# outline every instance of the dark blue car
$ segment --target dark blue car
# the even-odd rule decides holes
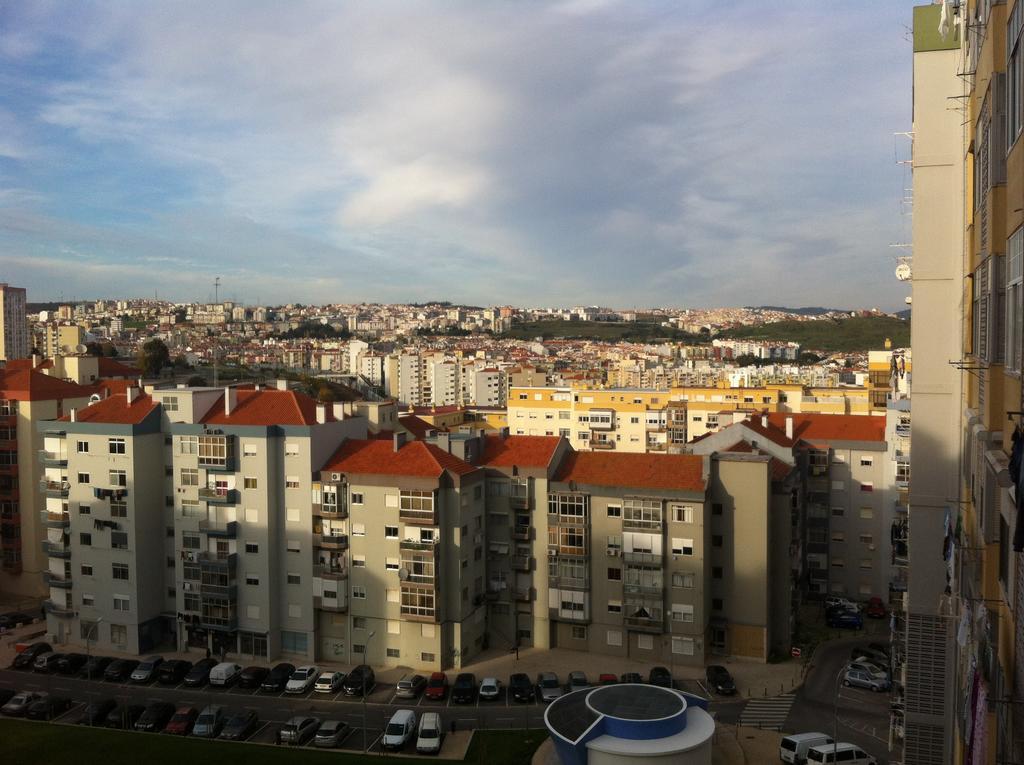
[[[863,618],[860,613],[847,611],[837,611],[828,612],[826,619],[828,627],[833,628],[840,628],[858,630],[863,629]]]

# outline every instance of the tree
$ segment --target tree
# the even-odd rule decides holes
[[[205,387],[207,384],[205,378],[200,375],[193,375],[188,378],[187,383],[186,383],[188,387]]]
[[[158,375],[164,367],[170,365],[170,356],[168,348],[162,340],[155,338],[144,343],[140,348],[137,359],[138,366],[142,371],[144,377],[153,377]]]
[[[821,357],[816,354],[809,352],[802,352],[799,356],[798,363],[803,364],[815,364],[821,361]]]

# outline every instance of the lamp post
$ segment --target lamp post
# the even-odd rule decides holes
[[[88,679],[92,681],[92,674],[93,668],[90,663],[91,659],[90,651],[91,637],[95,639],[98,632],[98,627],[103,618],[102,616],[96,619],[92,624],[91,628],[86,635],[86,652],[87,660],[86,664],[89,668],[88,673]],[[89,720],[89,725],[92,726],[92,720],[90,715]]]
[[[836,676],[835,682],[833,712],[833,754],[831,762],[834,765],[837,763],[838,744],[838,703],[840,683],[846,669],[845,667],[841,667]]]
[[[365,668],[362,674],[362,683],[363,733],[363,750],[365,754],[368,750],[367,741],[367,714],[366,699],[367,689],[366,684],[367,680]],[[363,662],[365,666],[369,666],[367,659],[369,642],[375,636],[375,631],[370,631],[363,646]]]

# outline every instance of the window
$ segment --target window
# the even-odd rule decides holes
[[[871,558],[860,559],[859,567],[862,569],[873,569],[873,562]]]
[[[351,505],[363,505],[364,501],[363,493],[358,492],[353,492],[351,496]]]
[[[672,505],[672,519],[674,522],[693,523],[694,509],[692,506],[678,505]]]
[[[91,533],[81,532],[79,540],[80,545],[85,546],[91,546]]]
[[[694,606],[687,604],[672,604],[671,611],[671,620],[677,622],[692,623],[694,620]]]
[[[1018,228],[1007,240],[1005,303],[1006,307],[1004,333],[1006,345],[1004,357],[1007,370],[1018,373],[1022,372],[1022,348],[1024,348],[1024,277],[1024,228]],[[1017,72],[1015,76],[1020,77],[1020,58],[1015,50]],[[1017,13],[1017,9],[1024,6],[1017,6],[1014,10],[1015,15],[1023,15]]]
[[[80,568],[82,575],[87,576],[92,576],[93,572],[93,568],[91,564],[82,564]]]
[[[622,646],[622,632],[619,630],[608,630],[606,633],[606,641],[608,646]]]
[[[287,573],[286,578],[287,584],[292,585],[296,585],[301,584],[301,576],[296,573]]]
[[[253,456],[257,456],[257,445],[253,443],[243,443],[243,456],[249,457]]]
[[[365,524],[359,523],[353,523],[351,527],[353,536],[365,536],[366,532],[365,528]]]
[[[259,513],[257,509],[251,508],[244,508],[244,518],[245,522],[250,523],[257,523],[259,519]]]
[[[126,532],[112,531],[110,539],[111,547],[113,549],[128,549],[128,536]]]
[[[127,596],[113,595],[113,610],[118,611],[130,611],[130,600]]]
[[[288,540],[286,543],[286,548],[288,552],[293,553],[297,553],[301,552],[301,543],[297,540]]]
[[[672,586],[675,588],[684,588],[691,589],[695,587],[695,574],[687,572],[674,572],[672,575]]]
[[[366,599],[366,590],[365,586],[359,585],[352,585],[352,597],[355,599]]]
[[[285,447],[285,456],[297,456],[299,453],[299,444],[295,442],[286,442]]]
[[[88,505],[83,505],[79,504],[78,511],[80,515],[91,515],[91,507]]]
[[[397,539],[399,535],[399,526],[385,526],[385,538],[390,539]]]
[[[304,654],[308,653],[308,634],[301,632],[294,632],[282,630],[280,651],[283,653]]]
[[[872,519],[874,516],[874,512],[872,508],[866,507],[861,507],[859,513],[860,519]]]
[[[386,656],[389,658],[400,658],[400,649],[396,648],[386,648]]]
[[[182,468],[180,471],[180,482],[181,486],[199,486],[199,478],[198,469],[190,468]]]
[[[95,599],[94,595],[90,594],[83,594],[81,600],[83,606],[87,606],[91,607],[95,605]]]
[[[90,483],[90,474],[88,473],[79,472],[77,475],[77,482],[80,484],[86,484]]]
[[[845,562],[844,558],[840,557],[833,556],[831,560],[831,566],[837,568],[841,568],[845,567]]]
[[[845,532],[836,530],[838,531],[832,531],[831,536],[831,541],[840,543],[845,541]]]
[[[831,507],[831,513],[833,517],[843,517],[845,514],[845,509],[841,507]]]
[[[400,603],[400,591],[397,589],[386,589],[386,602],[393,603]],[[428,637],[425,634],[424,637]]]
[[[127,627],[124,625],[110,624],[110,642],[115,645],[122,646],[127,646],[128,641],[127,636]]]
[[[201,515],[205,515],[198,501],[190,500],[181,500],[181,513],[183,517],[198,517]]]
[[[873,466],[873,456],[861,456],[860,459],[860,466]]]
[[[287,476],[285,480],[285,488],[290,489],[296,489],[300,488],[300,481],[298,477],[294,476]]]
[[[608,612],[615,614],[622,614],[622,605],[621,601],[615,600],[609,600],[608,605]]]
[[[114,563],[112,566],[112,578],[116,580],[123,580],[127,581],[129,578],[129,568],[127,564]]]
[[[127,503],[123,501],[110,500],[110,513],[111,517],[127,518]]]
[[[110,438],[108,441],[108,449],[110,454],[126,454],[126,444],[124,438]]]
[[[644,650],[653,650],[653,635],[642,634],[637,634],[637,648]]]
[[[721,516],[723,513],[723,503],[712,503],[712,516]]]
[[[301,521],[301,515],[299,509],[295,508],[286,508],[286,518],[287,522],[293,523]]]
[[[388,571],[398,571],[400,567],[400,558],[388,557],[385,563],[385,569]]]
[[[387,620],[386,625],[386,630],[387,634],[397,635],[401,634],[401,622],[397,620]]]
[[[571,625],[571,635],[572,639],[579,640],[587,640],[587,627],[580,625]]]
[[[258,543],[246,542],[244,548],[245,553],[251,554],[255,554],[259,552],[259,547]]]
[[[873,535],[869,533],[862,533],[859,537],[861,543],[868,544],[873,544]]]
[[[676,538],[672,538],[672,555],[681,555],[692,556],[694,552],[694,544],[692,539]]]
[[[123,487],[127,486],[127,478],[125,470],[109,470],[109,481],[112,486],[116,486]]]
[[[260,586],[260,579],[258,575],[252,574],[247,574],[245,578],[246,585],[251,586]]]
[[[675,654],[691,656],[694,655],[695,642],[693,638],[672,636],[672,653]]]
[[[246,489],[258,489],[258,482],[257,477],[247,476],[243,478],[243,487]]]
[[[177,396],[166,396],[160,401],[165,411],[170,412],[175,412],[179,410],[179,402]]]
[[[79,440],[76,444],[76,449],[78,453],[89,453],[89,441]]]
[[[607,517],[612,518],[617,518],[622,516],[622,510],[621,506],[615,505],[608,505],[607,510]]]
[[[365,567],[366,564],[365,555],[354,555],[352,561],[353,567]]]
[[[619,568],[614,568],[610,567],[607,569],[608,579],[611,581],[622,581],[622,570]]]

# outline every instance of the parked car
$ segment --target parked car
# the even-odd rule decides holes
[[[314,691],[322,693],[335,693],[339,691],[343,682],[345,677],[345,673],[338,671],[321,672],[314,685]]]
[[[192,663],[186,660],[176,659],[165,661],[159,666],[156,675],[157,682],[163,685],[176,685],[182,682],[187,674],[192,668]]]
[[[260,666],[251,666],[243,669],[238,678],[237,685],[240,688],[252,689],[260,687],[267,677],[270,671],[269,668]]]
[[[320,724],[320,720],[314,717],[300,716],[295,716],[288,720],[282,727],[280,731],[280,739],[282,743],[293,745],[303,745],[313,737]]]
[[[548,703],[555,700],[563,695],[563,690],[556,674],[549,672],[541,672],[537,678],[537,695],[542,702]]]
[[[842,611],[832,611],[827,614],[826,621],[828,627],[835,628],[853,629],[858,631],[863,629],[863,618],[858,612]]]
[[[130,676],[130,681],[139,684],[145,684],[151,682],[156,679],[157,673],[164,660],[162,656],[150,656],[139,663],[132,672]]]
[[[868,602],[865,608],[865,613],[869,618],[884,619],[887,615],[887,610],[884,603],[880,597],[871,597]]]
[[[644,682],[641,674],[634,672],[628,672],[621,675],[621,683],[626,684],[641,684]]]
[[[9,716],[24,716],[29,706],[42,696],[34,692],[21,692],[16,694],[6,703],[0,709],[0,713]]]
[[[225,717],[224,708],[219,705],[207,705],[199,714],[196,719],[192,732],[193,737],[208,738],[215,738],[221,731],[225,722]]]
[[[65,675],[74,675],[78,673],[85,664],[88,658],[85,654],[77,653],[66,653],[57,661],[55,669],[57,673]]]
[[[650,669],[648,681],[652,685],[669,688],[673,688],[673,679],[669,670],[662,666],[657,666]]]
[[[239,664],[231,662],[222,662],[215,665],[209,672],[208,681],[211,686],[224,687],[228,687],[234,684],[243,669]]]
[[[443,728],[440,716],[437,712],[427,712],[422,715],[417,732],[416,745],[416,751],[420,754],[439,754],[443,736]]]
[[[313,741],[314,746],[322,748],[331,748],[339,746],[349,734],[352,729],[348,724],[338,720],[326,720],[320,725],[315,734]]]
[[[780,743],[780,761],[797,765],[803,765],[806,761],[808,752],[811,747],[826,744],[833,744],[833,738],[821,732],[807,732],[785,736]]]
[[[103,676],[104,680],[110,682],[125,682],[127,681],[139,662],[133,659],[118,659],[111,662],[106,669]]]
[[[398,682],[396,686],[396,696],[400,698],[417,698],[424,689],[426,685],[426,679],[423,675],[415,674],[410,674],[402,677]]]
[[[244,710],[237,713],[230,717],[224,725],[219,737],[220,739],[237,741],[244,740],[255,731],[259,724],[259,722],[256,712],[252,710]]]
[[[55,672],[57,663],[63,658],[64,654],[55,652],[46,652],[37,656],[33,663],[33,671],[47,674]]]
[[[890,664],[889,654],[869,647],[856,647],[851,650],[850,657],[850,661],[867,661],[882,668],[888,668]]]
[[[477,683],[475,675],[471,673],[459,673],[456,678],[451,691],[451,703],[470,703],[475,700],[477,691]]]
[[[567,692],[571,692],[586,689],[591,687],[584,672],[580,671],[573,671],[568,674]]]
[[[838,596],[829,596],[825,598],[824,603],[826,610],[841,610],[857,612],[860,610],[860,605],[844,597]]]
[[[186,674],[183,680],[183,684],[187,687],[199,687],[205,685],[209,680],[209,676],[211,671],[218,663],[214,658],[206,658],[195,662],[192,668]]]
[[[102,727],[114,729],[130,730],[145,711],[145,706],[137,704],[130,704],[126,705],[117,705],[110,710],[102,721]]]
[[[429,699],[438,700],[442,700],[446,698],[449,688],[449,684],[446,674],[442,672],[435,672],[430,675],[426,685],[425,697]]]
[[[402,709],[394,713],[386,727],[381,742],[381,747],[385,749],[400,750],[410,741],[416,731],[416,715],[412,710]]]
[[[48,643],[42,642],[29,645],[16,655],[12,663],[12,668],[17,669],[31,669],[35,659],[41,654],[52,651],[52,647]]]
[[[855,670],[864,672],[876,678],[887,678],[889,674],[886,668],[881,667],[871,662],[864,660],[859,660],[848,662],[846,670]]]
[[[602,685],[607,685],[616,684],[619,682],[618,678],[615,674],[611,673],[601,673],[598,678],[598,684],[604,686]]]
[[[526,703],[532,702],[535,698],[535,689],[527,674],[521,673],[516,673],[510,676],[508,687],[511,698],[516,701]]]
[[[115,660],[111,657],[101,656],[90,656],[82,667],[79,674],[86,679],[102,679],[105,671],[110,664]]]
[[[178,707],[166,726],[164,732],[169,734],[185,736],[191,733],[195,722],[198,716],[198,711],[195,707],[189,706]]]
[[[26,708],[25,717],[29,719],[40,720],[50,720],[61,715],[69,709],[73,705],[71,699],[59,696],[51,696],[47,694],[43,694],[40,698],[33,702]]]
[[[836,744],[824,744],[811,747],[808,751],[807,762],[812,765],[839,763],[851,765],[877,765],[877,759],[867,753],[859,747],[851,743],[840,742]]]
[[[724,666],[718,665],[709,665],[706,669],[706,677],[709,688],[714,692],[720,695],[735,695],[737,690],[733,679],[730,673]]]
[[[175,707],[172,703],[160,701],[149,704],[145,710],[135,723],[134,730],[142,732],[161,732],[175,713]]]
[[[876,692],[883,692],[888,690],[891,686],[890,682],[887,676],[881,676],[872,674],[862,669],[856,669],[848,668],[844,674],[843,685],[848,687],[852,686],[867,689]]]
[[[320,673],[316,666],[302,666],[296,669],[285,685],[285,692],[293,694],[304,693],[311,690]]]
[[[83,725],[95,727],[104,726],[108,716],[117,705],[114,699],[103,699],[88,703],[79,715],[77,721],[78,725]]]
[[[289,678],[295,670],[295,665],[288,663],[279,663],[272,668],[262,682],[260,687],[262,691],[271,692],[275,692],[282,691]]]
[[[491,677],[485,677],[480,684],[478,693],[481,700],[495,700],[499,698],[501,694],[501,683],[497,678]]]
[[[364,664],[357,666],[348,674],[343,683],[342,688],[345,694],[351,696],[361,696],[372,691],[375,685],[375,675],[373,669],[369,666]]]
[[[29,624],[33,623],[33,617],[28,614],[21,612],[8,612],[0,616],[0,631],[12,629]]]

